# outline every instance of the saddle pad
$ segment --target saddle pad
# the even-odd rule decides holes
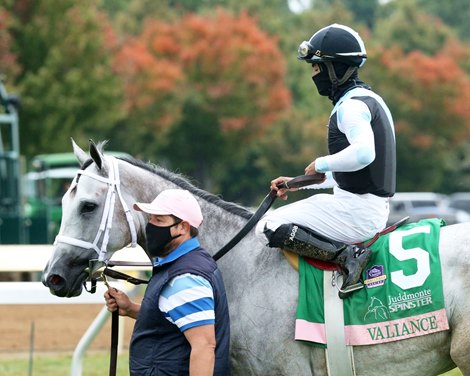
[[[355,292],[348,298],[343,301],[344,313],[345,336],[347,345],[368,345],[401,340],[449,329],[444,303],[440,262],[438,249],[440,228],[445,223],[440,219],[427,219],[418,222],[405,225],[394,231],[381,237],[371,246],[372,256],[363,273],[364,288]],[[299,297],[297,309],[295,339],[312,342],[324,348],[326,339],[324,320],[323,272],[308,264],[303,258],[299,256]]]

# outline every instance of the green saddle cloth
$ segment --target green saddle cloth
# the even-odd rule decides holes
[[[364,288],[355,292],[348,298],[343,301],[344,313],[345,336],[347,345],[367,345],[395,341],[449,329],[444,302],[440,261],[438,248],[440,229],[445,223],[440,219],[427,219],[418,222],[404,225],[391,233],[382,236],[371,246],[372,256],[363,273]],[[324,311],[323,271],[311,266],[300,256],[299,261],[299,297],[297,309],[295,339],[310,342],[324,346],[326,343]]]

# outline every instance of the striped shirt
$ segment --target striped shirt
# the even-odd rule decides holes
[[[168,282],[163,288],[159,298],[159,308],[168,320],[178,326],[181,332],[194,327],[211,324],[215,324],[215,307],[213,290],[211,284],[203,277],[187,273],[175,277]]]

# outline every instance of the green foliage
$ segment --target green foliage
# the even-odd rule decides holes
[[[281,175],[288,176],[295,176],[304,174],[305,167],[316,157],[326,153],[327,116],[317,118],[313,120],[309,119],[305,113],[291,110],[285,113],[281,120],[267,130],[263,138],[244,146],[244,153],[224,168],[230,170],[229,174],[219,171],[220,181],[220,191],[224,193],[224,197],[246,205],[254,205],[260,202],[267,192],[271,180]]]
[[[315,10],[319,10],[323,13],[330,11],[333,8],[337,8],[340,12],[336,11],[337,21],[334,22],[342,23],[341,19],[346,12],[351,14],[354,22],[354,24],[363,24],[372,29],[375,25],[376,17],[380,4],[378,0],[314,0],[313,5]]]
[[[378,0],[351,0],[344,3],[353,15],[356,22],[365,24],[368,28],[373,29],[375,25],[376,18],[378,9],[379,9],[380,5]]]
[[[437,187],[439,191],[444,193],[463,192],[470,192],[470,141],[465,141],[453,147],[453,152],[445,154],[444,167],[442,173],[441,171],[442,178],[441,185]]]
[[[448,27],[444,25],[440,19],[429,14],[422,12],[414,0],[400,0],[389,3],[384,11],[384,17],[377,21],[374,31],[378,40],[382,46],[389,47],[396,45],[400,46],[402,50],[408,53],[417,50],[432,55],[440,51],[447,40],[453,36],[453,34]]]
[[[438,1],[420,0],[415,0],[422,11],[428,12],[441,19],[450,27],[454,29],[462,39],[467,41],[470,40],[470,25],[469,21],[470,17],[470,2],[466,0]]]
[[[247,11],[248,13],[253,15],[258,14],[264,14],[284,12],[288,11],[287,1],[283,0],[244,0],[243,2],[236,0],[169,0],[168,2],[172,7],[181,11],[190,12],[196,12],[203,13],[217,7],[222,7],[226,9],[229,9],[236,13],[240,13],[242,11]]]
[[[83,142],[90,138],[101,139],[109,137],[113,126],[122,117],[120,88],[119,83],[110,65],[109,29],[105,17],[97,12],[92,1],[62,1],[58,3],[54,1],[47,1],[24,3],[31,8],[22,8],[17,13],[18,21],[14,29],[15,46],[18,51],[18,60],[23,69],[18,82],[22,95],[21,128],[22,153],[31,156],[42,152],[69,151],[70,137]]]
[[[168,20],[173,19],[178,15],[171,3],[171,0],[98,0],[98,7],[107,14],[110,18],[116,31],[120,34],[123,39],[127,38],[131,35],[137,35],[141,33],[146,20],[151,19],[163,19]]]

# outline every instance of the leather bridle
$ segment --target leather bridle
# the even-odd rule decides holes
[[[86,249],[92,249],[97,253],[98,257],[97,261],[107,264],[110,258],[106,255],[110,232],[112,227],[116,197],[118,196],[126,216],[130,231],[131,237],[130,247],[136,247],[137,241],[137,233],[133,218],[130,210],[123,198],[120,187],[120,179],[117,159],[112,156],[106,156],[104,160],[108,162],[109,169],[109,173],[107,178],[83,169],[79,170],[71,185],[70,190],[74,189],[78,183],[80,175],[85,175],[108,185],[108,189],[104,206],[103,213],[98,231],[93,242],[93,243],[64,235],[58,234],[55,240],[54,245],[58,243],[63,243]],[[98,245],[101,239],[101,246]]]

